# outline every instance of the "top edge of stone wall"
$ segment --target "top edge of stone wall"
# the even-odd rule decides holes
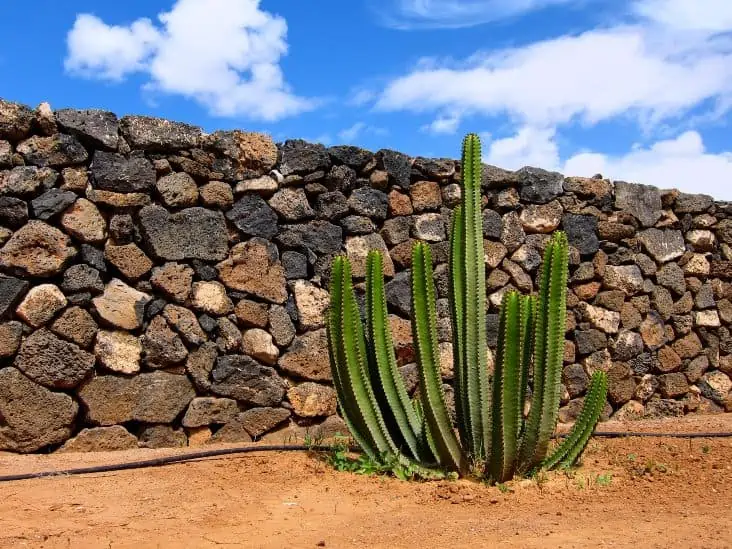
[[[251,132],[243,129],[219,130],[208,133],[198,126],[155,116],[130,114],[119,116],[110,111],[97,108],[62,108],[54,110],[45,101],[34,109],[24,104],[0,97],[0,154],[3,140],[16,143],[37,135],[48,136],[58,133],[71,134],[85,145],[113,153],[130,154],[137,150],[152,154],[200,149],[214,151],[225,156],[250,158],[250,165],[238,166],[223,179],[242,182],[269,174],[286,186],[289,179],[301,181],[304,175],[340,165],[362,170],[369,163],[388,173],[390,183],[405,188],[410,186],[416,172],[431,180],[452,180],[460,170],[460,160],[446,157],[411,156],[392,149],[384,148],[374,151],[353,145],[325,145],[300,139],[289,139],[276,143],[267,132]],[[680,210],[690,213],[704,212],[713,205],[732,214],[732,202],[719,200],[707,194],[687,193],[671,188],[662,188],[640,182],[606,179],[600,173],[590,177],[568,175],[538,167],[526,166],[514,171],[483,163],[483,189],[519,188],[521,201],[532,203],[546,203],[565,192],[589,195],[597,194],[601,185],[603,194],[615,195],[616,207],[623,210],[633,194],[641,193],[659,196],[663,207],[682,203]],[[645,223],[641,220],[643,226],[652,226],[656,221]],[[460,144],[456,140],[456,151]]]

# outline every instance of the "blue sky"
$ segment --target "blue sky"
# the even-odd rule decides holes
[[[483,135],[485,161],[511,170],[529,164],[585,177],[595,174],[709,194],[732,201],[732,6],[731,0],[348,0],[287,1],[225,0],[130,0],[123,2],[32,0],[5,3],[0,24],[0,97],[35,105],[46,100],[54,107],[105,108],[120,114],[149,114],[198,124],[206,130],[237,128],[270,133],[277,141],[299,137],[328,144],[351,143],[374,150],[387,146],[414,155],[457,157],[462,135],[470,130]]]

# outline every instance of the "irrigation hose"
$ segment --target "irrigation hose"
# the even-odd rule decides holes
[[[33,479],[109,472],[154,467],[185,462],[206,458],[257,452],[317,451],[329,451],[333,447],[326,445],[261,445],[257,446],[244,446],[200,451],[149,459],[112,464],[60,470],[53,470],[0,476],[0,483],[14,481]],[[624,432],[598,431],[593,433],[593,437],[612,438],[640,437],[675,438],[723,438],[732,437],[732,432],[665,433],[661,432]],[[562,433],[558,438],[568,436]]]

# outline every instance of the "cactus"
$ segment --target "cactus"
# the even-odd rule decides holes
[[[538,296],[524,296],[513,290],[504,293],[499,316],[499,334],[493,378],[489,379],[487,366],[485,269],[482,249],[480,141],[471,133],[463,141],[463,201],[455,210],[452,221],[449,263],[450,275],[450,306],[453,334],[453,358],[457,425],[453,425],[447,408],[442,384],[436,326],[435,295],[430,247],[424,242],[415,243],[412,258],[412,329],[417,357],[420,386],[419,400],[411,401],[398,370],[389,327],[383,275],[383,262],[379,251],[369,251],[366,264],[365,328],[362,324],[352,282],[349,259],[341,255],[333,260],[327,328],[330,361],[340,412],[359,446],[373,459],[385,459],[422,472],[424,476],[438,476],[433,466],[467,475],[471,471],[498,483],[510,479],[517,473],[525,474],[539,467],[550,468],[574,464],[584,450],[605,404],[607,381],[605,374],[596,372],[576,426],[564,442],[546,459],[549,443],[557,421],[565,326],[568,267],[568,241],[563,231],[555,232],[546,248],[538,285]],[[525,421],[523,412],[530,376],[532,380],[531,408]]]

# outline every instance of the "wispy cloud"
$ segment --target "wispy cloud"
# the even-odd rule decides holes
[[[337,134],[339,139],[344,143],[349,144],[355,142],[359,136],[364,134],[379,135],[385,135],[389,132],[384,128],[369,125],[360,121],[355,123],[351,126],[342,130]]]
[[[242,116],[268,121],[273,121],[318,107],[319,100],[297,96],[286,82],[279,61],[288,52],[286,20],[259,9],[259,0],[176,0],[170,10],[158,15],[159,24],[143,17],[125,26],[110,25],[92,14],[79,14],[67,37],[68,50],[64,65],[69,73],[84,77],[120,81],[135,73],[146,75],[149,79],[144,88],[148,93],[175,94],[194,99],[206,107],[211,114],[223,116]]]
[[[404,30],[431,28],[464,28],[509,18],[540,10],[551,6],[577,4],[582,0],[382,0],[372,4],[382,24],[389,27]]]

